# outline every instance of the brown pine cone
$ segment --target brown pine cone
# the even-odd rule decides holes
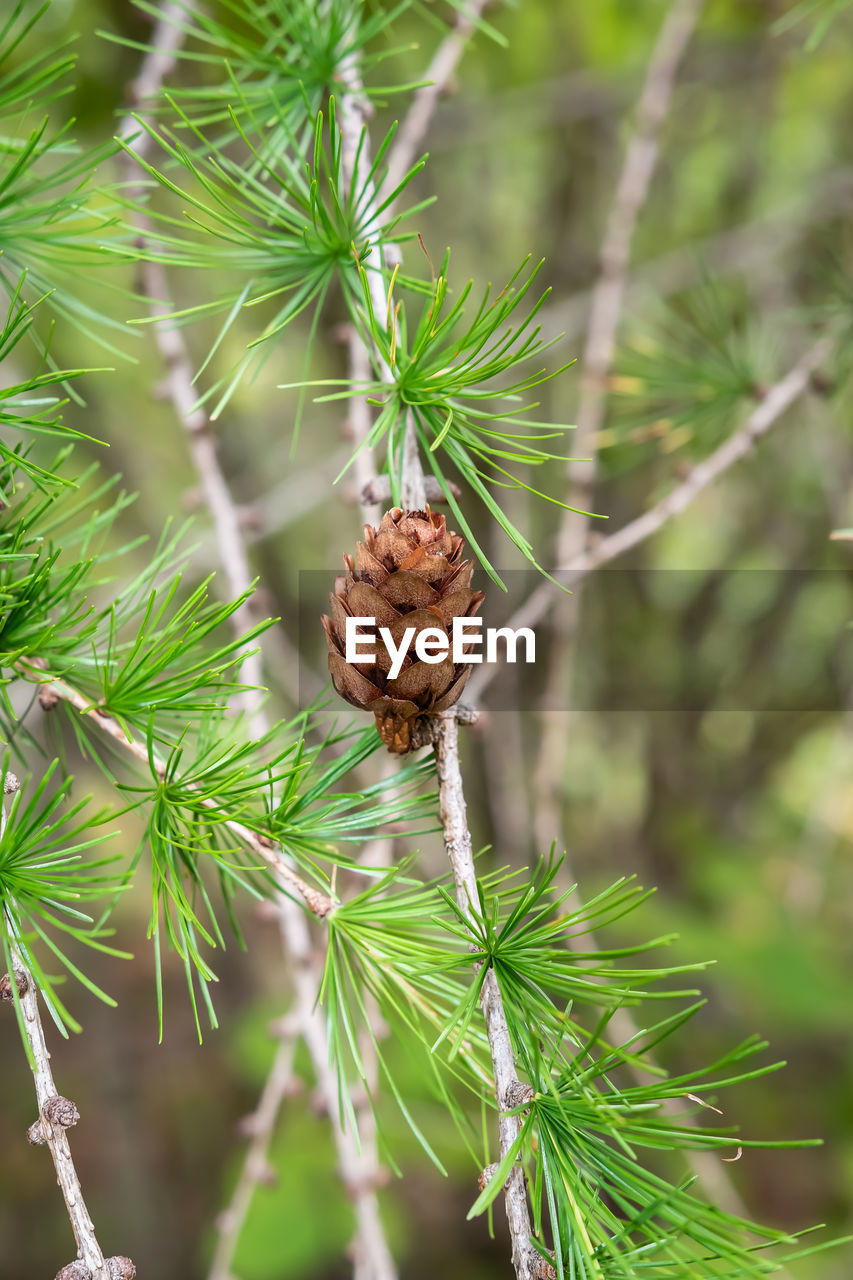
[[[463,537],[447,530],[444,516],[430,511],[428,505],[424,511],[389,510],[383,517],[378,530],[365,525],[365,541],[358,544],[356,558],[345,555],[346,575],[337,579],[331,601],[332,617],[323,616],[329,651],[329,668],[336,691],[351,704],[374,713],[381,738],[391,752],[405,753],[417,745],[417,719],[447,710],[458,701],[471,670],[470,664],[452,662],[452,626],[454,617],[473,617],[479,609],[485,594],[471,589],[472,562],[463,560]],[[346,616],[375,618],[377,634],[374,662],[346,663]],[[436,664],[419,661],[413,651],[418,632],[434,627],[449,637],[449,655]],[[400,671],[394,680],[390,677],[391,659],[377,633],[382,625],[389,628],[395,644],[399,644],[407,627],[416,631]]]

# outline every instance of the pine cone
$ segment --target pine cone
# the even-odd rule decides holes
[[[352,705],[374,712],[380,737],[391,752],[405,753],[417,745],[416,725],[419,717],[442,712],[457,703],[471,670],[469,664],[453,664],[451,631],[454,617],[472,617],[479,609],[485,594],[471,589],[472,562],[463,560],[463,537],[447,530],[444,516],[430,511],[428,505],[424,511],[389,510],[383,517],[378,530],[365,525],[365,541],[358,544],[356,559],[345,555],[346,575],[337,579],[331,601],[332,617],[322,617],[329,648],[328,666],[337,692]],[[346,663],[346,616],[369,617],[376,619],[375,662]],[[451,650],[439,663],[418,661],[413,645],[419,631],[435,627],[447,634]],[[389,628],[395,644],[399,644],[407,627],[417,630],[397,677],[390,679],[391,659],[377,633],[382,625]]]

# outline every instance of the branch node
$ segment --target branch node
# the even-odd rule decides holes
[[[62,1268],[56,1275],[55,1280],[92,1280],[92,1274],[89,1268],[83,1261],[78,1259]]]
[[[51,1125],[64,1129],[67,1129],[76,1125],[81,1117],[76,1105],[70,1100],[60,1095],[56,1095],[47,1102],[42,1109],[43,1115]]]
[[[555,1268],[538,1250],[531,1248],[528,1255],[528,1266],[531,1277],[535,1280],[556,1280],[557,1273]]]
[[[387,475],[381,475],[373,478],[362,487],[360,498],[362,505],[367,506],[375,505],[386,506],[391,502],[391,481]],[[424,476],[425,495],[426,501],[432,504],[446,503],[447,499],[443,489],[436,478],[432,476]],[[461,489],[455,482],[449,481],[448,486],[451,494],[457,498],[461,497]]]
[[[39,686],[37,697],[40,707],[46,712],[54,709],[61,700],[58,695],[50,686],[46,684]]]
[[[511,1081],[504,1093],[504,1105],[507,1110],[512,1110],[534,1100],[536,1096],[535,1090],[528,1084],[516,1079]]]
[[[129,1257],[119,1255],[105,1259],[109,1280],[135,1280],[137,1274],[135,1265]]]
[[[0,979],[0,1001],[12,1002],[14,998],[12,982],[12,978],[8,973]],[[26,976],[20,971],[16,971],[14,975],[18,996],[22,998],[26,994],[28,987],[28,982]]]
[[[469,704],[463,702],[459,702],[454,709],[455,713],[455,717],[460,724],[471,725],[477,724],[481,717],[481,712],[475,707]]]
[[[31,1145],[38,1146],[45,1145],[47,1140],[41,1118],[39,1118],[27,1129],[27,1142]]]

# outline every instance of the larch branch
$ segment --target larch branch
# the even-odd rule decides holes
[[[445,846],[454,876],[458,906],[468,920],[472,922],[478,903],[477,883],[459,758],[457,718],[452,714],[440,717],[436,729],[435,754],[439,786],[439,806]],[[499,1113],[500,1154],[502,1158],[518,1139],[521,1123],[519,1116],[506,1114],[506,1110],[518,1106],[519,1084],[508,1026],[499,984],[492,967],[484,978],[481,1000],[494,1071],[495,1094]],[[542,1259],[531,1244],[531,1226],[523,1165],[517,1159],[512,1166],[505,1187],[505,1205],[512,1246],[512,1260],[518,1280],[535,1280]]]
[[[607,400],[606,386],[626,293],[631,244],[641,211],[649,193],[660,150],[660,134],[672,100],[678,70],[703,6],[703,0],[673,0],[653,47],[636,110],[636,125],[629,139],[600,250],[599,273],[592,291],[586,341],[581,364],[579,401],[571,457],[566,468],[567,499],[581,511],[563,510],[557,535],[556,564],[562,566],[583,550],[590,536],[590,516],[581,513],[593,509],[597,466],[598,439],[605,419]],[[560,718],[551,710],[560,705],[562,692],[571,686],[581,602],[578,593],[561,601],[554,614],[551,654],[542,697],[541,733],[533,771],[534,831],[537,848],[547,848],[555,838],[561,844],[561,791],[565,770],[566,737]]]
[[[470,921],[478,901],[476,877],[458,749],[458,718],[455,710],[437,719],[431,728],[439,786],[439,808],[445,846],[454,876],[459,908]],[[490,968],[484,979],[481,996],[481,1004],[494,1072],[494,1087],[499,1116],[499,1137],[501,1157],[506,1154],[517,1140],[521,1123],[518,1116],[505,1113],[517,1105],[519,1082],[501,993],[494,970]],[[523,1165],[517,1159],[511,1168],[505,1186],[505,1203],[512,1249],[512,1258],[517,1280],[533,1280],[542,1273],[542,1259],[531,1244],[531,1226]],[[425,505],[425,484],[412,419],[407,422],[402,463],[402,490],[404,506],[414,510]]]
[[[361,1151],[356,1136],[345,1129],[340,1119],[336,1079],[329,1066],[329,1047],[323,1015],[315,1006],[319,975],[311,962],[311,934],[302,912],[288,895],[294,890],[294,871],[278,856],[274,869],[283,891],[279,905],[283,944],[293,964],[296,989],[294,1018],[310,1052],[318,1087],[332,1126],[341,1177],[353,1200],[357,1223],[354,1246],[356,1280],[395,1280],[396,1274],[383,1233],[375,1193],[375,1178],[364,1173],[377,1158]],[[189,356],[180,330],[162,322],[155,326],[156,341],[166,364],[168,393],[185,428],[205,501],[212,518],[220,558],[231,594],[240,596],[252,582],[239,512],[221,467],[209,418],[197,404]],[[210,1277],[215,1280],[228,1276],[241,1229],[257,1181],[258,1149],[250,1147],[242,1177],[224,1214]],[[149,96],[157,91],[156,68],[162,77],[172,68],[168,57],[160,54],[160,44],[176,53],[179,43],[166,13],[154,30],[152,49],[134,86],[144,85]],[[150,260],[144,263],[146,293],[153,299],[152,315],[165,317],[170,309],[167,277],[163,265]],[[282,1091],[286,1086],[284,1057],[278,1054],[262,1098],[262,1115],[272,1131]],[[262,683],[262,657],[259,652],[243,666],[242,679],[253,686]],[[247,708],[258,731],[265,727],[266,718],[257,692]],[[364,469],[359,478],[363,487],[376,476],[369,458],[358,462]],[[322,918],[331,909],[332,901],[321,894],[315,914]],[[286,673],[299,670],[295,653],[289,652],[282,668]],[[369,428],[369,419],[352,424],[359,443]],[[135,146],[138,153],[151,142],[146,132]],[[236,613],[232,621],[238,633],[244,629],[244,620]],[[141,233],[151,231],[143,215],[137,220]],[[277,629],[277,640],[292,649],[282,629]],[[365,377],[369,371],[356,368],[353,377]],[[289,692],[295,702],[298,692],[292,682]]]
[[[88,1268],[93,1280],[110,1280],[104,1255],[98,1241],[93,1223],[85,1202],[69,1144],[66,1128],[50,1117],[51,1105],[59,1096],[53,1077],[38,1002],[38,991],[32,976],[18,957],[17,970],[26,986],[21,998],[22,1022],[32,1057],[32,1067],[39,1110],[39,1138],[49,1149],[56,1171],[57,1181],[63,1196],[77,1246],[79,1260]]]
[[[207,1280],[233,1280],[232,1263],[252,1200],[259,1184],[266,1178],[269,1168],[268,1155],[282,1103],[293,1081],[293,1065],[298,1027],[294,1027],[293,1034],[282,1036],[256,1108],[249,1119],[250,1140],[239,1176],[228,1205],[218,1216],[217,1223],[218,1234],[213,1258]]]
[[[13,1000],[12,983],[16,985],[21,1011],[21,1023],[28,1047],[40,1117],[31,1128],[27,1137],[35,1145],[46,1145],[51,1155],[77,1246],[79,1267],[85,1268],[90,1280],[111,1280],[118,1270],[110,1264],[122,1262],[127,1280],[132,1280],[136,1271],[129,1259],[106,1259],[98,1241],[93,1222],[86,1205],[67,1135],[67,1129],[77,1123],[80,1115],[75,1105],[59,1095],[54,1080],[38,1002],[38,988],[19,951],[13,945],[12,954],[13,971],[10,975],[8,991],[2,993],[3,1000]],[[14,775],[7,773],[4,780],[4,795],[18,790],[19,784]],[[5,804],[0,796],[0,833],[5,827],[6,819]]]
[[[63,678],[51,673],[40,665],[22,660],[16,664],[17,671],[25,678],[50,690],[59,699],[73,707],[93,725],[148,768],[152,767],[160,780],[166,778],[167,768],[165,761],[145,743],[129,735],[125,728],[105,710],[99,707]],[[259,834],[235,818],[223,817],[217,800],[199,796],[199,805],[218,815],[224,826],[273,870],[289,893],[300,899],[315,916],[323,920],[335,908],[333,899],[303,880],[287,863],[268,837]]]
[[[355,53],[345,60],[339,69],[339,76],[344,85],[338,116],[342,140],[342,168],[346,185],[352,182],[358,155],[363,171],[370,168],[367,124],[371,109],[362,84],[358,57]],[[404,429],[402,499],[403,506],[408,509],[423,509],[426,501],[423,471],[420,463],[414,420],[409,412]],[[391,244],[381,244],[377,235],[370,247],[365,263],[367,282],[374,314],[380,318],[388,312],[388,299],[384,281],[386,254],[399,262],[399,248]],[[370,428],[369,409],[363,397],[354,397],[351,403],[351,425],[356,443],[360,445]],[[354,328],[350,340],[350,368],[352,378],[358,370],[363,376],[368,371],[369,354]],[[369,182],[365,202],[365,224],[369,235],[377,220],[378,193]],[[362,494],[370,480],[366,470],[376,471],[372,457],[368,456],[357,473]],[[393,382],[393,373],[379,353],[374,353],[382,380],[387,383]],[[369,454],[364,447],[361,454]],[[392,315],[390,323],[396,323]]]

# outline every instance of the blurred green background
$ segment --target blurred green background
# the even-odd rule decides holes
[[[708,646],[749,685],[798,687],[849,624],[848,550],[828,534],[853,521],[850,404],[841,369],[788,413],[757,451],[625,563],[644,569],[692,569],[690,590],[658,599],[619,576],[590,598],[579,662],[606,705],[626,661],[669,690],[666,710],[557,710],[569,746],[561,799],[569,863],[586,896],[623,873],[659,890],[624,937],[677,930],[676,958],[716,960],[701,982],[710,1002],[666,1062],[684,1069],[758,1030],[787,1069],[730,1095],[725,1116],[757,1137],[821,1137],[824,1146],[788,1153],[751,1151],[724,1171],[754,1216],[794,1230],[825,1221],[836,1234],[853,1229],[853,786],[853,714],[837,671],[817,699],[774,712],[691,689],[692,659]],[[815,49],[804,50],[809,23],[778,30],[789,0],[710,0],[682,69],[655,179],[638,230],[594,507],[616,528],[650,504],[744,418],[753,388],[782,375],[804,348],[812,321],[837,304],[850,270],[853,193],[853,13],[841,14]],[[554,362],[579,354],[603,228],[646,62],[667,6],[657,0],[523,0],[489,11],[508,47],[478,37],[440,107],[427,145],[431,158],[417,190],[439,198],[417,221],[434,259],[452,245],[455,280],[503,283],[526,253],[546,257],[547,332],[564,332]],[[213,1223],[234,1178],[241,1151],[238,1123],[252,1108],[274,1051],[267,1024],[287,1007],[287,987],[274,922],[246,909],[247,953],[234,946],[218,963],[220,1029],[198,1047],[177,967],[167,977],[167,1037],[158,1048],[145,892],[121,905],[119,939],[136,957],[93,973],[120,1001],[116,1012],[75,991],[72,1005],[85,1030],[68,1045],[53,1039],[56,1078],[84,1115],[73,1144],[90,1207],[106,1248],[133,1256],[141,1277],[188,1280],[204,1275]],[[336,569],[359,529],[349,482],[329,489],[347,441],[336,406],[309,406],[298,446],[291,452],[292,401],[274,385],[301,375],[302,335],[294,329],[257,383],[243,387],[219,425],[222,461],[245,512],[262,604],[297,641],[299,570]],[[101,465],[121,472],[140,500],[125,518],[128,534],[158,534],[167,518],[194,516],[199,575],[215,567],[215,554],[183,438],[157,388],[162,374],[149,334],[138,331],[125,344],[134,359],[89,382],[86,408],[71,407],[68,421],[110,444]],[[326,1125],[313,1109],[306,1065],[304,1092],[287,1104],[273,1153],[279,1183],[258,1191],[236,1264],[243,1280],[330,1280],[348,1275],[349,1208],[334,1176]],[[471,1280],[507,1272],[504,1244],[490,1242],[486,1222],[465,1223],[477,1177],[410,1061],[398,1068],[451,1174],[442,1181],[389,1106],[383,1116],[404,1180],[391,1176],[382,1201],[403,1277]],[[34,1113],[31,1083],[9,1011],[0,1044],[0,1277],[50,1276],[74,1251],[47,1157],[22,1140]],[[531,775],[543,719],[523,689],[517,710],[494,709],[465,744],[474,840],[499,864],[534,858]],[[54,110],[77,115],[77,136],[90,143],[110,135],[138,55],[100,37],[100,29],[144,40],[149,22],[124,0],[53,0],[47,22],[57,37],[78,32],[79,88]],[[506,505],[549,562],[557,514],[511,492]],[[420,45],[395,57],[392,75],[418,75],[439,35],[414,13],[401,26]],[[343,372],[339,302],[327,312],[313,366],[317,377]],[[543,415],[571,423],[578,394],[574,370],[544,390]],[[802,1264],[803,1280],[846,1280],[852,1269],[847,1246]],[[720,589],[717,569],[762,569],[760,595]],[[284,713],[289,676],[272,640],[269,675],[275,705]],[[60,358],[110,364],[82,341],[58,331]],[[215,281],[175,280],[178,301],[200,297]],[[497,565],[516,566],[507,546],[480,525]],[[432,838],[423,841],[424,870],[440,871],[443,854]],[[119,291],[108,305],[123,320],[142,311]],[[537,484],[558,493],[564,476],[557,466]],[[769,571],[835,569],[839,576]],[[400,108],[379,108],[376,130]],[[190,334],[200,356],[210,333]]]

